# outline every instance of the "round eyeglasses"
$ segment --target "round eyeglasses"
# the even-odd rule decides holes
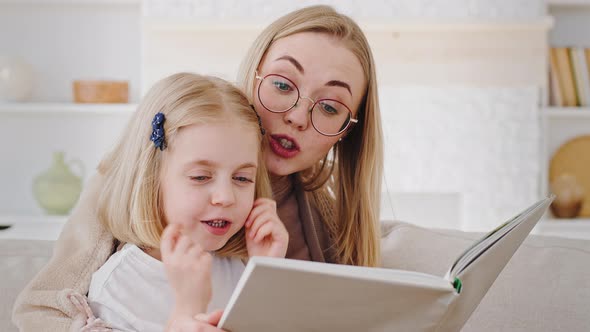
[[[312,102],[312,106],[309,110],[312,125],[316,131],[325,136],[335,136],[341,134],[353,124],[358,122],[358,119],[354,119],[351,110],[344,104],[338,100],[326,98],[315,101],[308,97],[302,97],[296,84],[286,77],[278,74],[270,74],[263,77],[256,75],[256,79],[260,81],[258,88],[258,97],[260,102],[265,109],[274,113],[284,113],[296,106],[300,99],[306,99]]]

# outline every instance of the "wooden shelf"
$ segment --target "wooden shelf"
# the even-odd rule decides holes
[[[21,114],[25,113],[40,114],[66,113],[75,114],[85,114],[108,115],[124,114],[128,115],[133,113],[137,107],[137,104],[132,103],[122,104],[91,104],[69,103],[28,103],[0,103],[0,113],[8,113]]]

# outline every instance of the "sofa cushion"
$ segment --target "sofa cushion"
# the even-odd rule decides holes
[[[12,307],[17,296],[20,292],[33,277],[47,262],[50,258],[52,254],[53,241],[37,240],[28,240],[2,239],[0,242],[0,299],[0,331],[18,331],[11,321]]]
[[[590,324],[590,316],[587,312],[590,308],[590,241],[529,235],[499,276],[464,327],[461,331],[587,331]],[[387,221],[382,224],[383,235],[382,248],[382,263],[383,267],[416,271],[443,276],[451,265],[455,258],[483,234],[449,230],[426,229],[401,222]]]

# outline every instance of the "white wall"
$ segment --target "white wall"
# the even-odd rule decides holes
[[[500,222],[538,197],[539,172],[538,111],[539,88],[545,85],[547,24],[542,0],[426,0],[368,1],[350,0],[330,1],[144,0],[142,8],[135,1],[69,0],[0,1],[0,54],[20,54],[35,67],[39,75],[33,97],[35,101],[71,101],[71,81],[76,78],[103,77],[130,80],[133,102],[157,79],[175,71],[192,70],[233,79],[242,55],[258,32],[275,18],[295,8],[315,3],[329,3],[358,20],[367,33],[376,58],[386,132],[386,183],[392,197],[392,204],[384,204],[384,216],[419,220],[421,224],[479,230]],[[52,150],[65,150],[69,158],[80,157],[91,170],[118,135],[128,114],[59,117],[3,114],[3,123],[8,128],[0,132],[0,141],[12,143],[4,146],[0,171],[0,180],[4,185],[0,193],[0,213],[40,213],[29,192],[32,177],[48,167]],[[453,206],[444,212],[439,208],[424,209],[413,214],[409,206],[443,207]]]
[[[7,3],[0,2],[0,54],[20,56],[33,66],[36,76],[32,100],[37,101],[67,102],[72,101],[71,83],[75,79],[89,79],[96,78],[130,80],[130,95],[132,100],[137,100],[139,96],[140,9],[139,3],[123,3],[118,5],[95,3],[87,1],[46,1],[11,1]]]
[[[539,197],[540,165],[540,131],[539,110],[540,92],[545,83],[547,33],[550,23],[545,17],[543,1],[365,1],[325,1],[357,19],[366,32],[376,60],[386,141],[386,193],[383,198],[383,217],[400,218],[426,226],[462,228],[468,230],[485,230],[508,218]],[[243,54],[260,30],[275,18],[308,2],[277,1],[270,7],[261,2],[211,1],[176,1],[150,0],[145,3],[142,51],[142,78],[145,88],[166,74],[182,69],[219,75],[227,79],[234,79]]]
[[[31,102],[72,102],[72,80],[77,79],[90,79],[99,78],[128,80],[130,84],[130,97],[133,102],[139,99],[140,83],[140,2],[95,1],[23,0],[15,1],[1,0],[0,5],[0,54],[20,56],[33,66],[35,73],[35,83]],[[37,215],[43,213],[34,200],[31,189],[33,177],[50,167],[53,150],[65,151],[67,160],[76,158],[82,161],[86,169],[85,181],[93,171],[103,154],[109,149],[120,134],[129,116],[129,112],[116,113],[86,112],[17,112],[1,107],[0,114],[2,125],[0,132],[0,215]]]

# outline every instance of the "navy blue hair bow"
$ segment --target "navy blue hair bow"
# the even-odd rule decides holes
[[[164,126],[165,116],[162,112],[158,112],[154,117],[152,121],[152,128],[153,130],[150,139],[154,144],[158,148],[163,151],[166,147]]]

